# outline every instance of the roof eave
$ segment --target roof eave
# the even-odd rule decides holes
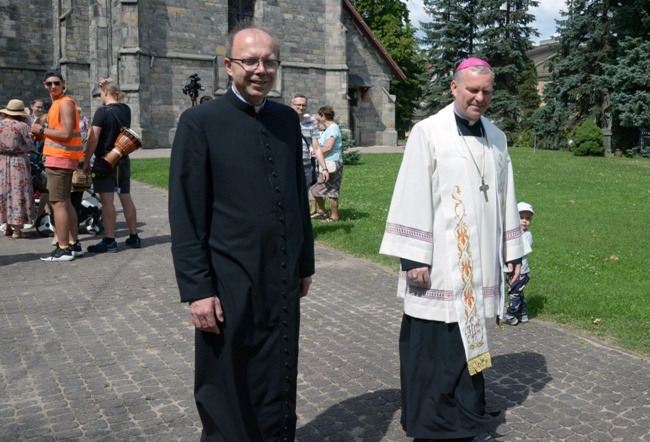
[[[356,9],[349,0],[343,0],[343,4],[348,10],[363,32],[370,40],[391,68],[399,80],[405,80],[407,77],[375,35]]]

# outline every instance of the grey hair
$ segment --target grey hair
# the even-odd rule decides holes
[[[472,66],[455,72],[453,78],[453,80],[457,83],[461,82],[460,77],[460,76],[463,71],[470,70],[477,73],[482,74],[492,74],[492,78],[494,81],[494,73],[492,69],[485,66]]]

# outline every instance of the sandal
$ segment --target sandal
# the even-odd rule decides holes
[[[337,222],[340,220],[331,217],[327,217],[322,220],[322,222],[329,223],[333,222]]]
[[[28,236],[27,234],[23,232],[19,232],[19,233],[14,232],[11,237],[13,239],[21,239],[28,238]]]
[[[6,225],[4,233],[4,236],[11,237],[13,233],[13,228],[11,226],[7,225]]]
[[[319,211],[311,215],[311,219],[319,219],[323,220],[327,218],[327,214],[324,212]]]

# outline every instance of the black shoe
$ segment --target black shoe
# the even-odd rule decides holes
[[[125,244],[133,248],[140,248],[141,246],[141,240],[139,236],[135,235],[126,239]]]
[[[71,250],[74,257],[79,257],[84,255],[85,254],[79,241],[76,241],[74,244],[70,245]]]
[[[70,247],[63,249],[57,246],[54,251],[49,255],[39,258],[43,261],[48,262],[63,262],[70,261],[74,260],[74,256]]]
[[[494,438],[490,432],[486,432],[476,436],[473,440],[473,442],[496,442],[498,441]]]

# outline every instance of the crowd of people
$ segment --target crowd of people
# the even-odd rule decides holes
[[[85,254],[79,239],[79,219],[84,191],[92,185],[101,200],[104,226],[106,235],[100,243],[88,247],[87,252],[100,253],[117,251],[115,240],[115,208],[113,202],[113,194],[118,192],[129,231],[125,244],[137,249],[142,244],[137,232],[136,210],[130,195],[130,178],[129,159],[127,155],[107,174],[91,173],[91,166],[98,155],[104,155],[113,148],[122,127],[106,116],[112,112],[119,113],[128,128],[130,124],[130,108],[119,100],[125,98],[117,83],[110,79],[102,79],[98,85],[102,105],[96,112],[91,125],[83,115],[74,99],[66,94],[66,83],[60,71],[53,68],[44,73],[43,85],[50,96],[33,99],[27,108],[20,99],[12,99],[0,111],[0,222],[4,227],[4,235],[15,239],[28,238],[27,230],[32,230],[39,215],[48,211],[53,219],[54,250],[40,259],[47,262],[68,262]],[[35,187],[40,195],[38,208],[35,203]],[[94,183],[89,177],[94,175]]]

